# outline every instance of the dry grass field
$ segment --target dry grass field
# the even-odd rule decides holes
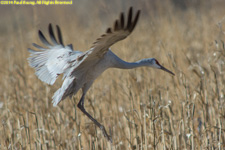
[[[90,2],[77,0],[68,6],[57,5],[51,6],[23,6],[11,5],[6,6],[0,5],[0,120],[0,149],[44,150],[48,149],[101,150],[109,149],[113,150],[186,149],[202,149],[220,150],[225,149],[225,43],[225,0],[189,0],[185,1],[173,0],[109,1],[102,0]],[[177,75],[173,76],[163,71],[144,67],[131,70],[110,69],[104,72],[95,82],[87,94],[85,102],[85,109],[101,123],[105,125],[106,130],[112,134],[113,143],[111,144],[106,140],[100,131],[76,106],[81,96],[81,91],[72,98],[68,98],[54,108],[51,102],[53,94],[62,84],[61,78],[52,86],[42,83],[35,75],[33,69],[29,67],[27,60],[29,56],[27,49],[32,47],[32,42],[42,44],[38,38],[38,30],[41,29],[48,39],[47,28],[49,23],[61,26],[65,44],[73,44],[74,49],[84,51],[89,49],[94,41],[117,19],[121,11],[127,11],[130,6],[142,10],[141,16],[137,26],[131,36],[113,46],[112,50],[125,61],[136,61],[143,58],[154,57],[164,66]]]

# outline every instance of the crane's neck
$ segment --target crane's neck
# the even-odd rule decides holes
[[[148,66],[145,60],[145,59],[134,62],[127,62],[120,59],[120,60],[116,62],[116,64],[112,67],[116,68],[125,69],[131,69],[144,66]]]
[[[112,64],[114,65],[110,66],[114,68],[127,69],[131,69],[144,66],[149,66],[149,57],[148,59],[144,59],[134,62],[127,62],[121,59],[117,56],[115,54],[111,56],[113,56],[113,62]]]

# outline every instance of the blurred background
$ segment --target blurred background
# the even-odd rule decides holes
[[[0,5],[0,121],[0,149],[128,149],[225,149],[225,100],[224,96],[225,90],[224,62],[225,52],[225,0],[146,0],[113,1],[103,0],[93,1],[83,0],[75,0],[72,5]],[[141,68],[130,70],[111,69],[103,73],[95,82],[87,95],[85,104],[86,110],[105,126],[107,131],[112,134],[113,144],[109,143],[104,137],[101,132],[76,106],[81,95],[80,91],[71,99],[67,98],[56,107],[52,106],[51,102],[53,94],[62,84],[61,78],[52,86],[47,85],[38,80],[33,69],[28,66],[27,59],[29,55],[26,48],[32,48],[32,42],[42,45],[38,37],[38,30],[42,31],[48,39],[48,24],[59,25],[61,28],[65,45],[72,43],[75,50],[85,51],[89,49],[98,37],[104,33],[108,27],[111,27],[122,11],[126,13],[131,5],[135,11],[141,9],[141,15],[138,23],[132,34],[124,40],[112,46],[112,50],[121,58],[130,62],[145,58],[154,57],[164,66],[176,74],[174,77],[162,71],[148,68]]]

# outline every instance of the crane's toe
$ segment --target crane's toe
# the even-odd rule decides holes
[[[102,129],[103,134],[107,139],[108,140],[112,143],[112,137],[109,135],[108,134],[106,131],[104,126],[102,124],[100,127],[101,131]]]

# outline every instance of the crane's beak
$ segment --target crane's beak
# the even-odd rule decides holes
[[[160,65],[160,68],[159,69],[163,70],[173,75],[176,75],[174,73],[164,67]]]

